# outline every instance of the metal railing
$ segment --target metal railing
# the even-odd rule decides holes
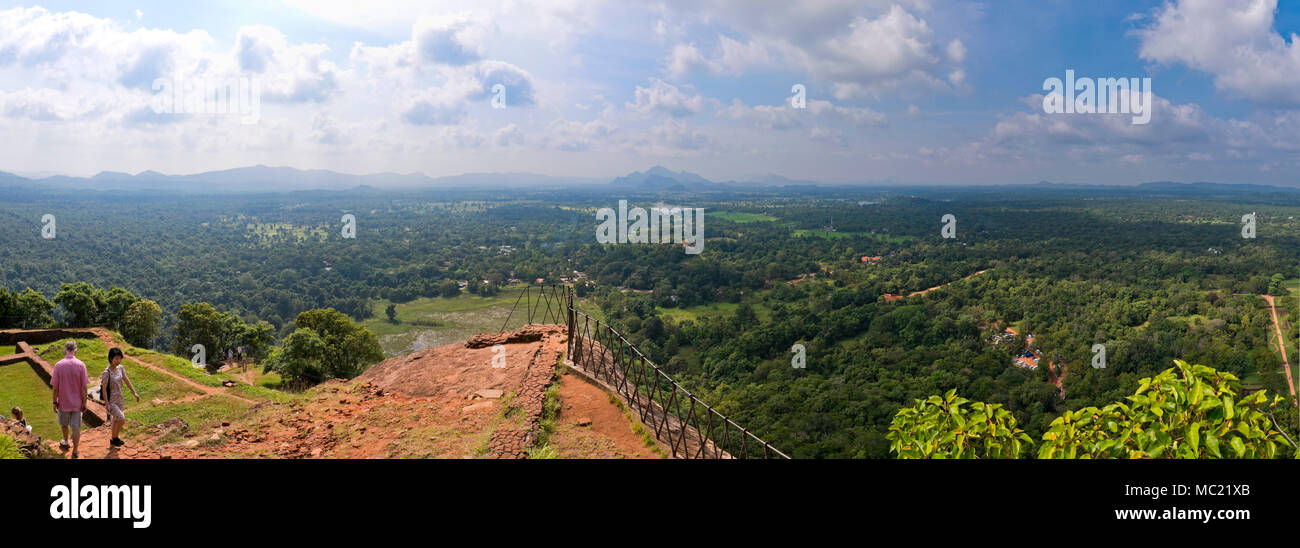
[[[517,299],[501,328],[500,332],[506,331],[510,321],[522,302],[526,313],[527,324],[550,324],[569,325],[568,316],[568,310],[572,306],[571,289],[567,285],[557,284],[548,285],[533,285],[527,286]]]
[[[522,302],[529,323],[551,323],[565,325],[568,335],[567,354],[574,367],[613,390],[668,449],[673,458],[707,459],[754,458],[791,458],[701,400],[680,385],[611,326],[578,310],[575,305],[572,287],[567,285],[535,285],[524,288],[502,327],[502,333]]]

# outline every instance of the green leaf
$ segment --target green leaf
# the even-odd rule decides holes
[[[1222,458],[1220,451],[1218,438],[1211,434],[1207,434],[1205,440],[1207,449],[1211,455],[1217,458]]]
[[[1230,440],[1230,444],[1236,453],[1238,457],[1243,457],[1246,453],[1246,449],[1244,444],[1240,438],[1234,437]]]

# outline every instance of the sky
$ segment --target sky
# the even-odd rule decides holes
[[[480,172],[529,172],[560,176],[613,177],[659,164],[718,180],[744,180],[768,174],[828,182],[931,184],[1065,183],[1132,184],[1156,180],[1300,185],[1300,0],[1028,1],[896,0],[477,0],[305,0],[226,2],[53,2],[0,8],[0,171],[29,175],[156,171],[183,174],[260,164],[353,173],[420,172],[433,176]],[[1055,113],[1043,108],[1050,78],[1065,80],[1069,69],[1079,78],[1150,78],[1150,123],[1122,113]],[[248,100],[223,103],[235,112],[215,113],[176,97],[203,86],[229,86]]]

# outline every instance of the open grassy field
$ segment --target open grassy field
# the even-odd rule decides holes
[[[16,346],[8,345],[0,345],[0,356],[12,355],[18,353]]]
[[[817,237],[830,240],[835,240],[853,237],[866,237],[881,242],[897,244],[907,243],[915,239],[915,237],[909,236],[900,236],[884,234],[873,234],[866,232],[860,232],[838,231],[833,232],[817,229],[795,229],[792,234],[798,237]]]
[[[691,320],[695,321],[702,318],[734,315],[740,303],[715,303],[682,308],[671,308],[657,307],[656,309],[663,318],[675,321]],[[770,310],[763,306],[756,304],[753,308],[759,320],[765,322],[770,319]]]
[[[401,355],[425,348],[457,342],[479,333],[499,331],[509,318],[507,329],[515,329],[527,323],[526,301],[519,301],[525,286],[520,285],[505,288],[496,296],[486,298],[465,293],[453,298],[422,298],[411,302],[396,305],[396,323],[390,322],[382,313],[390,303],[386,301],[379,301],[375,309],[382,314],[361,324],[377,334],[386,356]],[[519,307],[512,316],[511,310],[518,300]],[[535,312],[534,321],[541,321]],[[534,301],[534,309],[539,305]]]
[[[33,428],[33,432],[47,439],[60,437],[60,430],[52,408],[52,396],[49,388],[26,362],[0,366],[0,409],[8,418],[12,407],[17,406],[23,409],[28,422]]]
[[[775,221],[780,220],[776,217],[760,214],[737,212],[729,212],[723,211],[721,212],[709,212],[707,215],[738,223],[765,222]]]

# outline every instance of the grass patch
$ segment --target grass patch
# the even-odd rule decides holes
[[[134,408],[128,405],[127,418],[146,426],[154,425],[175,417],[183,419],[193,428],[210,421],[228,421],[243,415],[253,405],[243,401],[221,396],[211,396],[192,402],[156,405],[149,402]]]
[[[904,236],[864,232],[838,231],[833,232],[817,229],[797,229],[793,231],[793,235],[797,237],[817,237],[829,240],[837,240],[852,237],[868,238],[876,241],[894,244],[905,244],[917,239],[912,236]]]
[[[727,212],[710,212],[706,214],[712,216],[729,221],[737,223],[766,222],[776,221],[780,219],[768,215],[739,212]]]
[[[679,322],[685,320],[697,321],[702,318],[734,315],[740,303],[718,303],[706,304],[683,308],[672,308],[656,307],[656,311],[663,318]],[[765,306],[756,303],[751,305],[756,315],[760,321],[765,322],[770,318],[771,312]]]
[[[214,375],[194,366],[191,361],[177,356],[132,348],[127,350],[127,353],[144,361],[190,379],[207,386],[218,387],[222,385],[222,381],[232,378],[223,374]]]
[[[76,357],[86,364],[87,372],[93,383],[107,366],[107,353],[109,347],[97,338],[89,338],[85,339],[75,339],[78,346]],[[63,339],[45,346],[43,351],[38,352],[40,356],[52,365],[63,359],[65,355],[64,348],[65,341],[72,339]]]
[[[6,416],[10,415],[9,411],[14,405],[23,409],[28,424],[32,426],[33,432],[45,439],[61,439],[61,431],[52,407],[52,394],[50,389],[26,361],[0,367],[0,411]]]
[[[24,459],[25,457],[18,449],[17,444],[13,438],[7,435],[0,434],[0,460],[9,460]]]
[[[16,354],[20,353],[19,352],[16,346],[8,345],[0,345],[0,356],[6,356]]]
[[[157,398],[168,400],[173,400],[203,393],[199,390],[172,377],[147,367],[124,360],[122,364],[126,371],[127,375],[143,402]],[[130,389],[124,385],[124,400],[129,406],[132,400],[130,396]],[[91,386],[99,383],[98,377],[91,377]]]
[[[390,357],[405,354],[419,349],[443,345],[464,340],[478,333],[497,332],[509,318],[509,329],[516,329],[528,322],[524,301],[519,301],[524,286],[505,287],[498,295],[487,298],[464,293],[452,298],[432,297],[396,305],[396,322],[389,322],[386,317],[372,318],[361,323],[378,336],[385,355]],[[376,310],[385,310],[390,303],[381,299],[376,306]],[[511,316],[511,310],[518,300],[520,307]],[[536,312],[534,321],[540,321]]]
[[[297,394],[269,388],[260,385],[252,386],[242,383],[228,390],[243,397],[258,400],[268,400],[280,403],[285,403],[306,398],[310,395],[304,392]]]

